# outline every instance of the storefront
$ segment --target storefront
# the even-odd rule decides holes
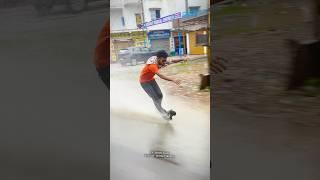
[[[111,44],[111,51],[112,62],[116,62],[118,59],[118,51],[119,53],[120,49],[123,49],[134,46],[135,44],[133,39],[112,39],[111,42],[112,46]]]
[[[208,34],[207,29],[198,29],[200,30],[191,31],[188,33],[189,51],[188,51],[190,55],[203,55],[207,54],[207,48],[205,45],[207,44],[208,36],[207,36]]]
[[[148,32],[148,38],[150,42],[150,48],[157,51],[160,50],[164,50],[170,53],[170,40],[171,34],[170,30],[156,30]]]
[[[183,48],[184,53],[192,55],[206,55],[208,52],[208,33],[209,35],[208,28],[208,13],[206,9],[202,11],[195,14],[189,14],[183,15],[183,19],[177,20],[173,23],[173,26],[176,32],[181,32],[182,36],[182,38],[180,37],[181,41],[179,42],[178,40],[178,43],[182,44],[184,49]],[[176,38],[176,34],[172,35]]]
[[[145,46],[146,42],[146,32],[144,31],[132,31],[130,32],[115,32],[111,33],[111,58],[112,62],[116,62],[117,60],[117,56],[120,49],[122,49],[135,46]]]
[[[174,40],[174,50],[173,48],[175,55],[183,55],[188,53],[187,38],[186,34],[187,35],[186,31],[182,30],[177,30],[172,32],[172,36]]]

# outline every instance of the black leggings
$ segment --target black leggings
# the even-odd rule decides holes
[[[159,87],[155,80],[154,80],[146,82],[140,84],[144,90],[152,99],[158,111],[162,114],[167,114],[167,112],[162,106],[162,101],[163,95],[160,88]]]

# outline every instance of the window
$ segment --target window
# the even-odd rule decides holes
[[[142,50],[142,52],[146,53],[151,51],[147,48],[143,47]]]
[[[126,49],[120,49],[119,54],[129,53],[127,52],[130,50]]]
[[[137,53],[141,52],[141,48],[140,47],[137,47],[133,48],[133,50],[136,54]]]
[[[200,6],[195,6],[193,7],[189,7],[189,12],[193,14],[194,13],[195,14],[199,12],[200,8]]]
[[[196,45],[199,46],[204,46],[208,44],[208,35],[207,34],[203,34],[197,33],[196,36]]]
[[[155,20],[161,17],[160,11],[162,10],[160,9],[150,9],[151,16],[151,20]]]
[[[122,26],[125,26],[125,21],[124,17],[121,17]]]
[[[142,19],[141,14],[135,14],[136,22],[137,28],[138,26],[138,25],[142,23]]]

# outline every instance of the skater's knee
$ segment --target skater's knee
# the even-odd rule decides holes
[[[158,105],[159,104],[161,104],[161,99],[155,98],[153,99],[154,103]]]
[[[161,93],[157,93],[157,98],[158,100],[162,100],[163,98],[163,94]]]

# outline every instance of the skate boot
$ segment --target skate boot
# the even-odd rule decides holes
[[[172,117],[176,115],[176,112],[172,110],[170,110],[168,111],[169,117],[169,119],[172,120]]]

